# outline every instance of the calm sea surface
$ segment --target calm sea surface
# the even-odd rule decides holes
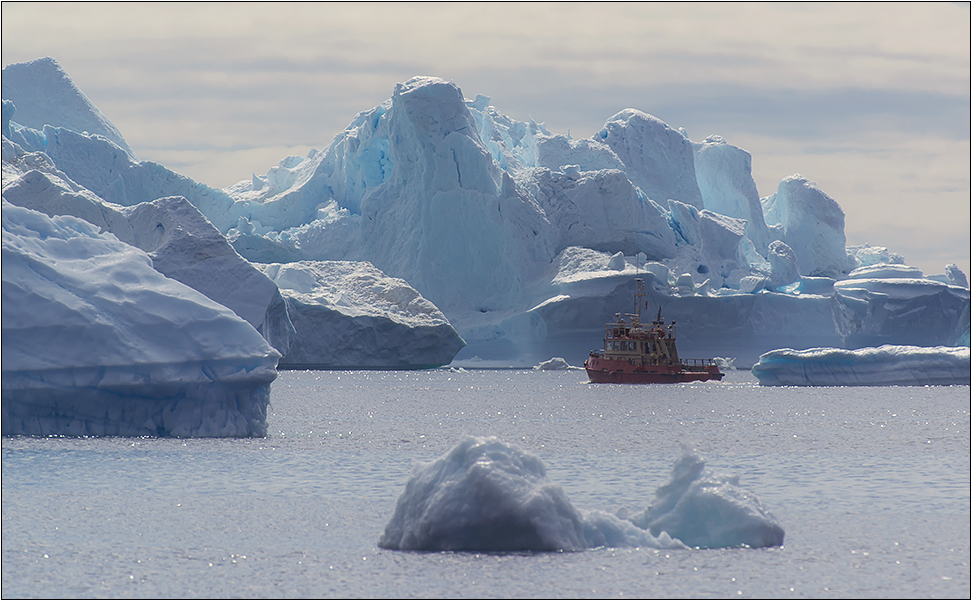
[[[834,597],[970,597],[970,387],[761,388],[747,372],[731,372],[723,382],[642,386],[590,385],[583,371],[442,371],[415,372],[282,372],[273,386],[269,435],[266,439],[230,440],[2,438],[2,596],[7,597]],[[739,475],[741,486],[755,493],[787,530],[783,548],[666,551],[632,548],[532,554],[412,553],[381,550],[376,544],[415,463],[442,456],[466,435],[494,435],[541,456],[551,480],[564,488],[578,509],[642,511],[668,477],[682,443],[697,447],[712,472]]]

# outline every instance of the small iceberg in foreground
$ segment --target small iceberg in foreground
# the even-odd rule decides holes
[[[784,530],[753,494],[739,488],[735,478],[718,478],[705,473],[703,460],[688,450],[675,466],[671,482],[660,488],[655,503],[630,521],[599,510],[583,512],[573,506],[563,489],[549,480],[544,464],[537,456],[495,438],[467,437],[446,455],[430,463],[417,465],[378,543],[379,547],[397,550],[506,552],[517,551],[573,551],[596,547],[703,548],[783,545]],[[685,540],[679,540],[664,528],[676,530]]]
[[[851,350],[832,348],[817,348],[800,351],[789,349],[776,350],[763,354],[751,371],[763,386],[851,386],[934,385],[970,385],[970,347],[928,347],[885,345],[884,346]]]

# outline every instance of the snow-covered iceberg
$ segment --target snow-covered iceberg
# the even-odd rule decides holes
[[[387,549],[435,551],[571,551],[604,546],[621,547],[639,546],[655,548],[781,546],[785,532],[754,495],[739,488],[736,479],[715,477],[704,472],[704,462],[690,451],[676,464],[671,481],[659,489],[658,499],[645,513],[629,521],[599,510],[583,512],[575,508],[562,488],[550,481],[540,457],[495,438],[467,437],[444,456],[428,464],[417,465],[378,544]],[[665,528],[685,538],[680,541]]]
[[[449,364],[465,343],[442,313],[403,280],[387,277],[367,262],[321,262],[301,261],[292,263],[259,265],[280,289],[286,300],[288,312],[294,324],[296,336],[290,349],[279,363],[282,368],[373,368],[420,369]]]
[[[972,378],[972,366],[969,347],[922,347],[885,345],[879,347],[850,350],[831,348],[816,348],[804,350],[780,349],[763,354],[751,370],[763,386],[816,386],[969,385]]]
[[[150,256],[81,219],[67,216],[52,217],[4,202],[2,210],[3,235],[2,306],[2,434],[54,435],[191,436],[264,436],[267,430],[266,409],[279,355],[254,328],[227,309],[194,290],[155,271]]]

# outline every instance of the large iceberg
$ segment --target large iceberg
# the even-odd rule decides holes
[[[358,116],[325,150],[286,159],[262,177],[246,180],[226,190],[234,199],[239,224],[228,232],[237,250],[255,261],[283,262],[296,260],[368,260],[388,275],[402,278],[442,309],[468,345],[457,357],[531,365],[556,353],[577,364],[600,339],[604,322],[629,305],[634,277],[652,277],[650,302],[681,323],[683,354],[735,356],[740,364],[753,364],[761,353],[776,347],[857,346],[887,343],[933,345],[952,344],[968,331],[968,287],[926,278],[904,303],[897,293],[862,293],[858,287],[834,287],[856,266],[874,258],[861,248],[856,256],[846,249],[840,205],[804,176],[785,177],[775,194],[760,201],[752,176],[750,155],[715,135],[693,146],[683,134],[637,110],[618,112],[592,139],[576,140],[549,133],[540,123],[512,121],[481,95],[466,101],[454,83],[421,76],[398,86],[390,100]],[[572,270],[579,257],[603,256],[582,271]],[[665,266],[665,274],[649,273],[648,264]]]
[[[139,161],[114,137],[74,129],[80,122],[105,121],[105,132],[114,128],[89,102],[73,103],[80,92],[54,61],[44,60],[10,67],[11,77],[4,76],[5,90],[28,107],[25,112],[5,98],[3,154],[4,198],[14,204],[40,210],[49,215],[75,215],[117,236],[120,240],[148,252],[157,271],[192,287],[234,311],[256,328],[281,353],[296,361],[283,366],[412,368],[448,364],[463,343],[445,317],[429,301],[415,302],[409,310],[383,315],[374,307],[368,317],[346,317],[340,312],[317,311],[320,306],[291,299],[291,306],[313,309],[301,312],[301,346],[291,355],[289,346],[298,338],[285,301],[276,284],[237,253],[221,233],[236,225],[246,229],[246,221],[226,214],[234,201],[224,192],[196,183],[157,164]],[[35,97],[45,95],[44,107],[81,106],[67,113],[53,109],[31,117]],[[435,314],[434,325],[420,319],[400,319],[410,311],[414,316]],[[38,128],[24,127],[17,119],[27,120]],[[380,275],[386,283],[401,281]],[[212,220],[199,212],[202,207]]]
[[[268,264],[334,261],[367,262],[390,278],[400,278],[441,311],[467,344],[455,358],[527,366],[556,355],[578,365],[601,339],[604,323],[629,305],[635,277],[650,278],[651,303],[679,322],[682,355],[735,357],[739,365],[752,365],[762,353],[774,348],[851,347],[904,344],[925,346],[963,344],[969,337],[969,296],[966,276],[950,265],[943,276],[886,270],[848,280],[852,269],[887,264],[905,266],[901,256],[883,247],[845,247],[843,212],[837,202],[807,178],[795,175],[782,179],[775,193],[761,200],[752,177],[750,154],[715,135],[695,144],[684,133],[641,111],[626,108],[610,118],[592,138],[578,140],[549,132],[541,122],[511,120],[482,95],[468,100],[454,83],[433,77],[416,77],[396,86],[389,100],[360,114],[324,149],[285,158],[263,175],[255,175],[223,190],[209,188],[152,163],[137,161],[107,136],[79,133],[63,123],[46,123],[38,130],[5,121],[5,132],[31,156],[43,153],[63,175],[107,201],[126,206],[179,195],[197,207],[246,260]]]
[[[2,202],[3,241],[2,302],[2,434],[58,435],[265,436],[269,390],[279,355],[255,329],[226,308],[190,288],[155,271],[150,256],[79,218],[48,215]]]
[[[674,467],[671,481],[659,489],[655,503],[643,514],[628,520],[598,510],[582,511],[574,507],[563,489],[549,480],[543,462],[537,456],[495,438],[467,437],[441,458],[415,468],[378,543],[380,547],[399,550],[445,551],[573,551],[602,546],[668,548],[766,547],[783,545],[784,530],[754,495],[738,487],[738,479],[718,477],[704,472],[704,461],[688,450]]]
[[[972,381],[972,366],[969,347],[921,347],[885,345],[875,348],[866,348],[850,350],[830,348],[816,348],[799,351],[791,349],[780,349],[763,354],[751,370],[763,386],[816,386],[969,385]]]

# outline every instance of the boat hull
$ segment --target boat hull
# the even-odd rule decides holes
[[[693,366],[687,365],[633,365],[627,361],[618,361],[592,357],[584,364],[591,383],[651,384],[656,383],[674,383],[716,380],[721,380],[725,374],[720,372],[716,365]]]

